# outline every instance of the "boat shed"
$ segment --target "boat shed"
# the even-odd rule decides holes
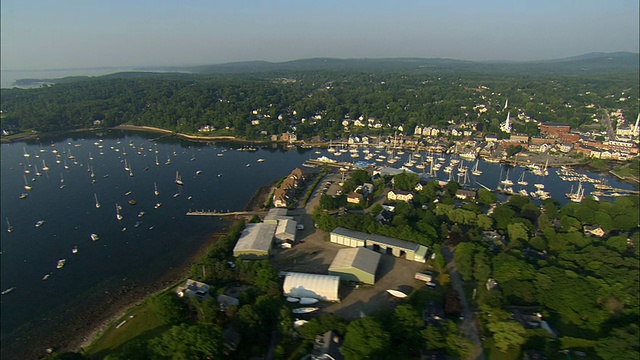
[[[338,293],[339,289],[340,277],[338,276],[291,272],[286,275],[283,286],[284,295],[290,297],[296,297],[300,298],[304,297],[317,299],[323,301],[339,301]]]
[[[378,235],[359,232],[338,227],[330,233],[330,241],[342,245],[352,247],[365,247],[376,252],[385,253],[399,257],[403,257],[408,260],[425,263],[427,258],[428,248],[424,246],[414,243],[394,238]]]
[[[342,245],[352,247],[365,247],[365,242],[369,235],[368,234],[339,227],[330,232],[330,241]]]
[[[276,224],[255,223],[251,224],[247,224],[236,244],[233,250],[233,256],[244,259],[258,259],[267,258],[270,254],[273,240],[276,228]]]
[[[381,254],[362,247],[348,248],[339,250],[337,254],[329,268],[329,274],[339,276],[342,281],[353,281],[371,285],[375,284],[376,276],[376,272],[381,258]]]
[[[285,208],[272,208],[265,217],[263,221],[265,223],[272,224],[276,224],[279,222],[277,221],[286,220],[291,220],[294,218],[290,216],[287,216],[288,210]]]
[[[296,234],[297,228],[297,222],[294,220],[287,219],[285,220],[279,220],[276,227],[275,236],[277,242],[294,242]]]
[[[366,247],[378,252],[382,252],[393,255],[397,257],[404,257],[408,260],[426,263],[428,248],[424,246],[406,241],[381,235],[369,234],[366,243]]]

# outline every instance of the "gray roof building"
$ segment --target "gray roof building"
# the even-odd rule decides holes
[[[296,234],[297,228],[297,222],[289,219],[279,220],[276,229],[275,233],[275,237],[278,242],[283,242],[287,241],[294,242]]]
[[[255,223],[253,224],[247,224],[236,244],[233,250],[234,256],[246,259],[256,259],[269,257],[276,228],[276,224]]]
[[[328,270],[330,275],[337,275],[344,281],[354,281],[374,285],[376,278],[376,272],[382,255],[371,250],[361,247],[355,248],[347,248],[339,250]]]

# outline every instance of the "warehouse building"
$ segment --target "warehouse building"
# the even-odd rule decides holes
[[[276,224],[255,223],[251,224],[247,224],[236,244],[233,250],[233,256],[244,259],[259,259],[268,258],[271,252],[272,244],[276,228]]]
[[[297,229],[297,222],[294,220],[287,219],[285,220],[278,220],[276,229],[275,234],[276,241],[281,243],[284,242],[289,242],[294,243]]]
[[[338,293],[339,289],[340,277],[338,276],[290,272],[286,274],[283,286],[283,291],[285,296],[303,298],[301,297],[314,298],[323,301],[339,301]]]
[[[342,228],[335,228],[330,235],[330,241],[342,245],[352,247],[365,247],[376,252],[388,254],[408,260],[425,263],[427,258],[428,248],[418,244],[394,238],[379,235],[363,233]]]
[[[287,216],[288,210],[285,208],[272,208],[265,217],[263,221],[265,223],[272,224],[276,224],[281,220],[291,220],[294,218],[291,216]]]
[[[331,242],[350,247],[364,247],[368,234],[347,229],[339,227],[330,232],[330,240]]]
[[[351,248],[341,249],[337,254],[329,268],[329,275],[334,275],[339,276],[342,281],[353,281],[371,285],[375,284],[376,278],[376,272],[382,255],[373,251],[362,247]]]

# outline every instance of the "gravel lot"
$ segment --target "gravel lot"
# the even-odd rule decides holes
[[[325,303],[320,305],[323,312],[334,313],[348,319],[356,318],[362,314],[367,314],[384,307],[393,307],[401,301],[389,295],[386,290],[391,289],[400,290],[408,294],[415,288],[425,284],[414,279],[414,273],[425,269],[425,264],[406,260],[383,254],[377,272],[377,283],[373,286],[369,285],[353,286],[343,283],[340,287],[340,293],[341,303]],[[336,254],[343,246],[335,244],[329,242],[329,233],[315,228],[311,216],[313,209],[318,202],[326,181],[333,181],[328,193],[334,193],[340,187],[336,184],[341,180],[341,175],[337,173],[329,173],[320,183],[305,208],[297,209],[289,212],[297,221],[305,226],[304,230],[298,232],[298,240],[302,241],[290,249],[274,250],[272,262],[276,271],[289,271],[327,274],[328,269]]]

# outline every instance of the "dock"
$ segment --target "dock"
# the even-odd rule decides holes
[[[227,212],[211,210],[196,210],[194,211],[189,211],[185,214],[188,216],[206,216],[215,217],[238,216],[251,216],[256,215],[263,216],[267,215],[268,211],[231,211],[233,212],[227,211]]]

